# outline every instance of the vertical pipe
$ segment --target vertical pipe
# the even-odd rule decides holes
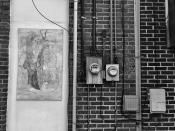
[[[93,0],[93,18],[92,16],[93,22],[93,26],[92,39],[92,55],[95,55],[96,49],[96,0]]]
[[[73,42],[73,120],[72,124],[73,123],[72,127],[73,131],[76,131],[76,100],[77,90],[76,92],[77,86],[77,17],[78,13],[77,15],[78,10],[77,12],[78,8],[78,0],[74,0],[74,27]]]
[[[114,82],[115,87],[114,88],[114,94],[115,92],[114,100],[115,104],[114,113],[115,111],[114,116],[115,125],[114,129],[117,130],[117,82]],[[117,18],[116,13],[116,0],[114,0],[114,40],[115,38],[114,46],[115,44],[114,48],[116,48],[117,45],[116,40],[116,26],[117,28],[116,23],[117,25],[116,20],[116,16]],[[112,24],[111,29],[111,35],[112,47],[113,45],[113,18],[112,20],[113,17],[113,5],[112,7],[113,3],[113,0],[111,0],[111,21],[112,21],[111,24],[112,22],[111,26]],[[111,59],[111,63],[114,63],[113,52],[113,48],[111,48],[111,57],[112,55]],[[117,50],[115,49],[114,53],[117,53],[115,51]]]
[[[112,64],[113,62],[113,0],[110,0],[110,60]]]
[[[84,58],[85,60],[84,55],[85,57],[84,52],[84,18],[85,20],[84,11],[84,0],[79,1],[81,2],[81,67],[82,71],[80,73],[82,74],[80,76],[82,80],[84,79],[85,75],[85,63]]]
[[[89,124],[90,126],[90,115],[89,117],[90,113],[90,106],[89,108],[90,102],[89,101],[90,93],[89,88],[90,88],[88,84],[87,90],[88,94],[87,95],[87,112],[88,110],[87,115],[88,113],[87,118],[87,131],[89,131],[89,126],[90,128]]]
[[[122,16],[121,20],[122,24],[121,22],[122,28],[122,32],[123,46],[122,45],[123,49],[123,53],[122,51],[123,57],[123,65],[122,69],[123,73],[122,80],[122,93],[121,106],[122,104],[121,108],[122,114],[123,112],[123,100],[125,93],[125,50],[126,46],[125,37],[125,6],[124,8],[125,4],[125,0],[121,1],[121,14],[122,12],[121,16]]]
[[[140,0],[134,0],[134,17],[135,21],[134,19],[135,29],[135,62],[136,68],[135,66],[136,70],[135,68],[136,74],[136,95],[138,96],[139,100],[139,110],[140,111],[136,112],[136,118],[137,120],[141,120],[141,68],[140,61],[141,63],[140,58]],[[137,131],[141,131],[142,129],[142,127],[141,122],[139,122],[137,127]]]
[[[117,26],[117,21],[116,10],[117,12],[116,4],[116,0],[114,0],[114,35],[115,43],[114,41],[115,46],[116,49],[117,44],[117,37],[116,39],[117,35],[116,32],[117,34],[117,28],[116,30]],[[115,53],[116,51],[116,50],[115,48]]]
[[[105,63],[104,65],[105,59],[104,60],[105,53],[105,49],[104,48],[106,40],[106,30],[103,30],[102,33],[102,65],[104,70],[105,68]]]

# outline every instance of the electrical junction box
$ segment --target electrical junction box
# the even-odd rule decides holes
[[[119,64],[107,64],[106,67],[106,81],[119,81]]]
[[[123,110],[126,111],[138,111],[139,109],[139,101],[138,96],[134,95],[124,95],[123,102]]]
[[[166,111],[166,100],[165,89],[150,89],[150,112],[153,113],[165,113]]]
[[[102,58],[98,57],[86,57],[86,84],[103,84],[103,80],[102,65]]]

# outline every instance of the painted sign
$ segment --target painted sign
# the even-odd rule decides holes
[[[37,29],[22,28],[18,29],[18,66],[17,89],[17,100],[34,100],[38,101],[47,100],[61,100],[62,96],[62,68],[63,42],[63,32],[62,30],[52,29]]]

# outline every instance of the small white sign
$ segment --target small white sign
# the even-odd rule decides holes
[[[165,89],[150,89],[150,112],[153,113],[165,113],[166,111],[166,102]]]

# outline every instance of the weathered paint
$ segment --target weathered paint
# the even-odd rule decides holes
[[[67,109],[68,87],[68,32],[64,30],[63,37],[63,74],[62,97],[62,101],[17,101],[16,98],[17,79],[18,47],[18,34],[17,32],[18,28],[26,28],[49,29],[62,29],[59,27],[51,23],[42,17],[36,10],[32,4],[32,0],[11,0],[11,24],[9,54],[9,76],[8,99],[7,123],[7,131],[63,131],[67,131]],[[66,28],[68,27],[69,13],[69,8],[68,4],[69,4],[68,0],[36,0],[35,2],[39,10],[48,18]]]

